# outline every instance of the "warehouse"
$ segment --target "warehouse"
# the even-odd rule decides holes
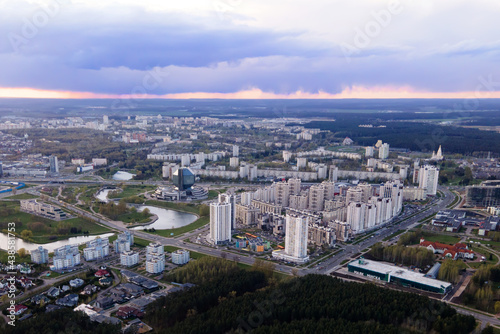
[[[411,287],[431,292],[445,294],[451,290],[452,286],[450,283],[426,277],[422,274],[412,271],[380,262],[362,259],[358,259],[348,264],[348,268],[349,272],[363,275],[369,277],[407,287]]]

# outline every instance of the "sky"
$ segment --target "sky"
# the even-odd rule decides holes
[[[161,0],[29,0],[0,0],[0,97],[103,98],[363,98],[500,98],[500,20],[500,0],[402,0],[398,1],[368,0],[195,0],[183,1]]]

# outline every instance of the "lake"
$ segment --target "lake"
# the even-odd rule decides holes
[[[140,206],[136,209],[141,213],[145,208],[149,209],[150,213],[158,215],[158,220],[153,223],[148,225],[138,226],[130,229],[133,230],[142,230],[146,228],[165,229],[169,229],[181,227],[188,225],[196,221],[198,217],[194,214],[183,212],[152,206]]]
[[[113,180],[125,181],[130,180],[136,175],[128,172],[121,171],[117,171],[112,177]]]

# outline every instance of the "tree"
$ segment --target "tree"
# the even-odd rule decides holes
[[[18,255],[21,257],[25,257],[27,253],[25,248],[20,248],[18,251]]]
[[[145,217],[149,217],[150,215],[150,210],[147,208],[146,208],[142,211],[142,215]]]
[[[30,230],[23,230],[21,233],[21,237],[25,239],[28,239],[32,237],[33,236],[33,232]]]
[[[200,216],[205,217],[203,216],[208,216],[210,213],[210,207],[207,205],[204,204],[200,206],[199,212]]]

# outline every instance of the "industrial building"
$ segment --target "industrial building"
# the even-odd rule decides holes
[[[361,259],[350,262],[348,265],[349,272],[377,279],[405,287],[410,287],[435,293],[445,294],[451,291],[452,287],[451,283],[446,282],[426,277],[423,274],[384,263],[365,259]]]

